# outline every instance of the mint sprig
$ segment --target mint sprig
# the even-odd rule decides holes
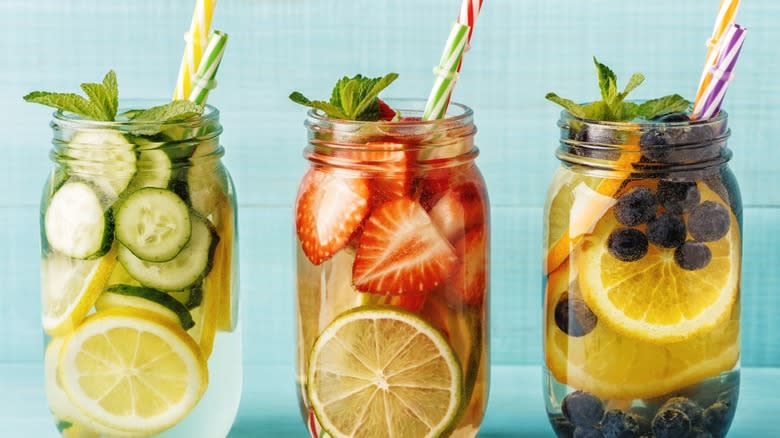
[[[609,67],[601,63],[594,57],[594,62],[597,72],[599,87],[602,99],[585,105],[580,105],[569,99],[562,98],[554,93],[548,93],[545,98],[562,106],[573,115],[580,118],[602,121],[628,121],[638,118],[651,119],[672,113],[686,111],[691,103],[678,94],[670,95],[646,101],[640,105],[633,102],[625,102],[626,97],[644,81],[645,77],[640,73],[634,73],[622,91],[618,93],[617,76]]]
[[[398,73],[391,73],[382,77],[368,78],[359,74],[351,78],[345,76],[337,82],[332,91],[330,101],[313,101],[307,98],[301,93],[296,91],[290,94],[289,98],[296,103],[323,111],[330,117],[345,120],[370,121],[376,121],[380,119],[380,109],[378,95],[398,77]]]
[[[26,95],[23,99],[28,102],[37,103],[75,114],[89,120],[102,121],[115,121],[118,112],[119,96],[118,84],[115,72],[111,69],[104,77],[102,83],[84,83],[80,86],[88,98],[72,93],[58,93],[35,91]],[[134,121],[150,123],[165,123],[178,121],[202,114],[203,107],[189,101],[176,100],[159,106],[144,110],[131,110],[122,114],[127,118]]]

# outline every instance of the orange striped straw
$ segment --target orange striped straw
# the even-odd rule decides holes
[[[705,91],[709,86],[712,79],[710,69],[715,65],[720,54],[720,48],[721,42],[727,30],[733,26],[741,0],[721,0],[719,11],[715,23],[711,38],[707,42],[707,56],[705,64],[700,80],[694,105],[694,113],[696,113],[704,103],[702,97]]]
[[[217,0],[196,0],[196,5],[194,11],[190,29],[185,38],[187,43],[181,64],[173,98],[175,100],[183,100],[188,98],[192,90],[193,77],[198,70],[203,54],[208,42],[213,15]]]

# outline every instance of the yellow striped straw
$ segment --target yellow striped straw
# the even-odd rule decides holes
[[[175,100],[184,100],[188,98],[192,89],[192,80],[194,75],[197,71],[205,48],[208,43],[213,14],[217,0],[196,0],[191,26],[189,31],[185,37],[187,43],[185,49],[178,76],[173,98]]]
[[[720,52],[719,47],[721,41],[726,32],[735,22],[738,9],[740,4],[740,0],[721,0],[719,10],[711,37],[707,42],[708,51],[704,69],[701,76],[694,106],[695,110],[704,103],[701,98],[708,86],[712,78],[710,74],[710,68],[716,64]]]

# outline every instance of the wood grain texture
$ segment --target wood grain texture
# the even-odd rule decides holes
[[[558,108],[542,99],[547,90],[584,101],[597,96],[591,55],[611,65],[622,79],[640,69],[649,78],[635,95],[641,98],[676,92],[690,96],[695,90],[718,0],[687,2],[664,0],[649,2],[550,0],[493,0],[484,7],[454,98],[475,108],[480,154],[478,162],[486,177],[493,207],[492,352],[496,364],[538,364],[541,360],[541,210],[547,184],[557,164],[553,154],[557,139]],[[293,351],[293,277],[291,208],[297,182],[306,164],[300,154],[305,142],[304,111],[285,98],[293,89],[324,98],[335,79],[345,74],[399,72],[401,76],[389,95],[425,97],[433,81],[432,70],[457,10],[457,0],[404,0],[395,2],[224,0],[218,7],[213,26],[229,33],[231,38],[211,102],[221,108],[227,164],[237,184],[240,204],[241,265],[246,363],[259,366],[292,366]],[[39,323],[37,204],[49,161],[50,136],[49,110],[22,102],[21,96],[34,89],[72,91],[80,82],[98,80],[111,67],[117,71],[123,97],[167,97],[172,92],[192,7],[191,1],[5,0],[0,3],[0,117],[4,138],[0,163],[0,241],[0,361],[40,361],[42,338]],[[750,30],[725,107],[731,112],[733,168],[741,183],[746,210],[745,223],[743,365],[780,366],[780,348],[774,338],[780,331],[779,309],[780,261],[780,150],[775,139],[780,90],[778,54],[780,1],[757,0],[744,3],[739,21]]]

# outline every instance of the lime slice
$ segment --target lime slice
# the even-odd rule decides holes
[[[188,415],[202,397],[208,382],[208,372],[206,363],[197,345],[178,325],[173,324],[154,313],[139,309],[115,308],[96,313],[90,317],[64,341],[58,364],[58,378],[70,401],[83,413],[100,425],[135,435],[152,435],[172,427]]]
[[[50,335],[64,335],[75,329],[85,317],[102,291],[116,263],[113,249],[103,257],[93,260],[73,259],[57,252],[50,252],[42,262],[42,324],[46,333]]]
[[[190,313],[184,305],[167,293],[150,288],[119,284],[110,286],[98,299],[95,304],[97,311],[118,307],[127,307],[148,310],[176,324],[180,324],[185,331],[192,328],[195,324]]]
[[[454,425],[462,403],[462,374],[460,365],[452,349],[440,332],[414,314],[394,308],[381,306],[366,306],[343,314],[326,328],[315,343],[309,359],[308,390],[309,399],[316,416],[323,428],[334,437],[379,436],[389,438],[438,437]]]

